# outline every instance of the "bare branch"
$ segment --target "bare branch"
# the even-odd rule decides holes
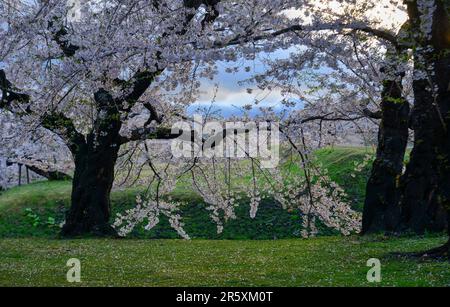
[[[363,111],[364,115],[365,115],[370,118],[375,119],[381,119],[382,117],[382,111],[380,110],[378,110],[374,112],[368,109],[369,108],[364,108]]]

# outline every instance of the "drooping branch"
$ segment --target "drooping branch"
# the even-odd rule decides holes
[[[367,116],[353,116],[355,117],[347,116],[336,116],[338,115],[332,116],[333,112],[326,114],[301,118],[294,118],[281,125],[281,126],[288,127],[289,125],[296,124],[304,124],[315,121],[326,121],[330,122],[343,121],[354,121],[362,119]]]
[[[178,130],[178,132],[172,132],[172,129],[165,127],[147,127],[133,130],[130,134],[131,135],[127,137],[121,136],[121,144],[123,144],[134,141],[155,140],[170,140],[175,139],[184,135],[189,134],[191,135],[190,139],[185,141],[195,140],[194,139],[195,132],[193,131],[186,132],[182,130]]]
[[[179,128],[176,133],[169,128],[160,126],[156,128],[152,126],[133,130],[128,137],[121,136],[121,144],[123,144],[134,141],[155,140],[170,140],[185,136],[189,136],[182,141],[189,141],[200,140],[204,143],[205,141],[202,136],[198,136],[196,131],[194,130],[185,131]],[[280,124],[280,127],[287,127],[293,124],[303,124],[318,120],[325,121],[356,121],[365,118],[365,116],[358,116],[352,117],[338,116],[330,117],[333,113],[328,114],[308,117],[297,121],[292,120],[285,123]],[[221,140],[229,135],[236,134],[245,134],[250,132],[250,128],[233,128],[231,129],[224,129],[220,132],[216,132],[214,136],[214,142],[217,143]],[[266,129],[271,130],[270,125]],[[268,121],[269,125],[272,122]]]
[[[35,161],[27,159],[8,159],[6,164],[10,165],[15,164],[24,165],[30,170],[40,176],[46,178],[51,181],[64,180],[72,180],[71,176],[63,172],[58,170],[53,166],[47,165],[41,161]]]
[[[122,137],[121,140],[122,144],[134,141],[155,140],[171,140],[182,137],[182,141],[190,142],[194,142],[200,139],[203,144],[207,141],[202,137],[204,136],[199,136],[197,131],[193,130],[189,130],[177,129],[177,132],[173,132],[171,128],[163,127],[148,127],[146,128],[136,129],[131,132],[129,137]],[[226,137],[227,135],[243,133],[247,133],[251,130],[243,128],[245,129],[224,129],[214,135],[214,141],[217,143]]]
[[[78,146],[85,142],[83,135],[76,130],[72,120],[60,112],[50,111],[47,112],[42,115],[35,114],[30,107],[30,101],[31,99],[29,95],[21,93],[19,90],[15,89],[11,82],[7,79],[4,71],[0,69],[0,88],[2,95],[0,102],[0,108],[4,108],[19,116],[28,115],[35,115],[40,117],[42,127],[51,131],[59,136],[66,141],[71,150],[76,150]],[[18,111],[11,106],[13,102],[20,104],[26,104],[26,109],[23,108]]]

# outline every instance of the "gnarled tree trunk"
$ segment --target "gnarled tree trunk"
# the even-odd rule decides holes
[[[415,61],[415,70],[420,71],[427,71],[429,76],[415,79],[413,85],[415,100],[414,110],[412,116],[412,124],[415,134],[414,146],[406,172],[402,179],[403,196],[401,201],[403,230],[409,230],[419,234],[428,231],[442,231],[448,226],[445,216],[445,199],[450,199],[450,195],[446,196],[450,191],[449,163],[448,126],[450,122],[448,91],[450,69],[448,50],[450,43],[450,26],[449,17],[443,1],[435,1],[436,9],[432,17],[433,27],[432,35],[416,36]],[[412,27],[412,32],[420,33],[420,14],[416,1],[411,1],[408,5],[408,12]]]
[[[427,114],[429,121],[425,127],[428,132],[426,136],[427,149],[432,153],[434,160],[423,162],[422,166],[425,170],[427,163],[433,167],[435,172],[433,179],[437,196],[435,202],[447,212],[447,233],[450,238],[450,230],[448,226],[450,222],[450,108],[450,13],[449,15],[450,4],[446,1],[438,0],[434,3],[436,6],[433,16],[433,23],[431,39],[427,44],[433,48],[426,48],[430,51],[426,58],[430,67],[429,68],[433,73],[429,75],[429,80],[421,80],[421,91],[424,95],[422,103],[428,110]],[[450,258],[450,239],[447,243],[440,247],[425,252],[419,253],[416,255],[432,258]],[[419,14],[418,15],[417,3],[412,2],[408,4],[408,12],[412,21],[414,17],[417,23]],[[427,90],[426,85],[429,85],[431,89]]]
[[[438,174],[439,197],[437,202],[447,211],[448,223],[450,223],[450,10],[450,4],[447,2],[438,2],[436,12],[434,17],[433,38],[436,55],[434,65],[435,84],[437,85],[437,94],[435,111],[439,120],[433,123],[436,131],[435,138],[436,154]],[[449,250],[450,246],[447,242],[447,248],[445,255],[449,257]],[[447,229],[450,237],[449,225],[447,223]]]
[[[114,235],[113,229],[109,226],[110,212],[110,195],[114,179],[114,168],[118,154],[118,147],[106,149],[108,148],[96,149],[90,148],[77,153],[75,159],[75,171],[73,181],[71,201],[71,207],[66,217],[66,222],[61,233],[65,236],[72,236],[87,233],[92,233],[98,235]]]
[[[98,106],[99,113],[95,122],[93,131],[85,138],[76,138],[74,143],[71,147],[75,162],[75,171],[74,175],[71,202],[71,207],[66,217],[66,222],[62,230],[62,236],[75,236],[89,233],[98,236],[114,236],[117,232],[109,225],[110,213],[110,195],[114,180],[114,167],[117,160],[120,146],[120,133],[121,125],[120,116],[111,96],[107,92],[100,90],[95,95],[95,99]]]
[[[414,145],[406,171],[402,179],[402,197],[401,201],[402,213],[402,231],[410,231],[421,234],[428,230],[432,230],[436,231],[444,229],[446,222],[445,214],[437,202],[439,197],[438,180],[438,169],[435,149],[433,145],[433,139],[435,131],[433,123],[436,119],[432,105],[433,98],[430,92],[425,90],[429,85],[428,80],[418,80],[414,82],[415,104],[411,118],[414,131]]]
[[[381,106],[382,116],[379,128],[378,142],[376,158],[374,162],[366,190],[366,195],[363,216],[363,221],[362,234],[374,232],[391,232],[395,231],[398,225],[400,217],[400,208],[398,205],[399,194],[398,187],[398,180],[402,173],[404,157],[408,139],[408,130],[409,104],[402,96],[401,77],[398,81],[386,80],[383,85],[384,87]]]

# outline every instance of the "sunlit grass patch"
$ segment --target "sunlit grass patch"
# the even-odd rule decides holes
[[[240,240],[194,240],[190,241],[174,240],[105,240],[94,239],[72,240],[24,239],[0,239],[0,286],[74,286],[66,281],[66,263],[69,258],[79,258],[82,266],[81,275],[82,282],[77,286],[295,286],[450,286],[450,264],[446,262],[420,262],[412,260],[390,257],[389,252],[418,251],[437,246],[445,241],[445,237],[415,238],[401,238],[386,240],[362,239],[358,237],[323,237],[319,238],[262,241]],[[366,275],[369,268],[365,264],[369,258],[377,258],[381,260],[382,283],[367,283]]]

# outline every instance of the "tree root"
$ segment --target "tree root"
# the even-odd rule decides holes
[[[445,244],[439,247],[434,248],[426,251],[418,252],[397,252],[388,254],[393,257],[412,259],[427,261],[425,260],[450,261],[450,241]]]
[[[427,251],[415,253],[414,252],[413,256],[420,259],[426,260],[430,259],[431,260],[450,260],[450,241],[445,244],[439,247],[431,249]]]

